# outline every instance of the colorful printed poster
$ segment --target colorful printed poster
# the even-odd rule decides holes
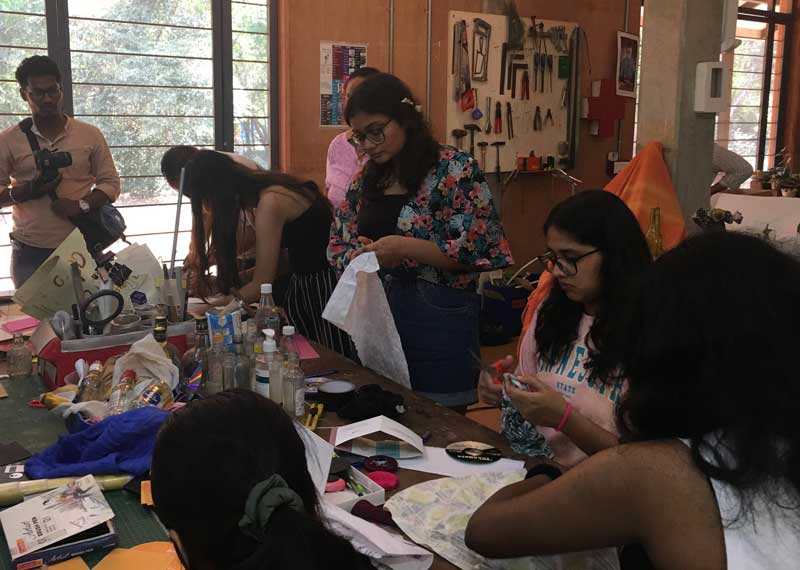
[[[320,42],[320,126],[342,126],[346,124],[344,118],[344,87],[351,73],[367,64],[367,44],[345,44],[330,42]]]

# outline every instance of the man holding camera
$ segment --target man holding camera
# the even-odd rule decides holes
[[[29,128],[33,142],[23,130],[24,124],[13,126],[0,133],[0,207],[12,206],[14,227],[11,237],[12,251],[12,279],[18,289],[76,227],[71,220],[115,200],[120,192],[119,176],[105,138],[96,127],[64,115],[60,72],[55,62],[46,56],[34,56],[24,59],[15,72],[21,96],[28,103],[33,121]],[[39,147],[35,153],[32,144]]]

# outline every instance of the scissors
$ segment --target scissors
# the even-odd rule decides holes
[[[499,385],[503,382],[499,379],[503,374],[503,370],[502,359],[496,361],[489,366],[483,364],[481,359],[474,351],[470,350],[470,354],[479,367],[482,372],[486,372],[492,379],[494,384]]]

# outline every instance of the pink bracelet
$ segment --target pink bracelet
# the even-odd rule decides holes
[[[558,425],[555,429],[556,432],[561,432],[565,425],[568,419],[570,414],[573,407],[571,403],[567,402],[565,410],[563,415]]]

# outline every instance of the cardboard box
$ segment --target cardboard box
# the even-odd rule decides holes
[[[118,335],[107,335],[76,340],[61,341],[48,321],[43,321],[31,337],[32,346],[39,357],[39,374],[51,390],[64,385],[66,376],[74,371],[75,362],[82,358],[90,363],[96,360],[104,362],[109,358],[127,352],[132,344],[152,333],[152,330],[144,330]],[[190,321],[168,326],[168,340],[182,352],[187,350],[188,344],[186,335],[194,332],[194,323]]]

